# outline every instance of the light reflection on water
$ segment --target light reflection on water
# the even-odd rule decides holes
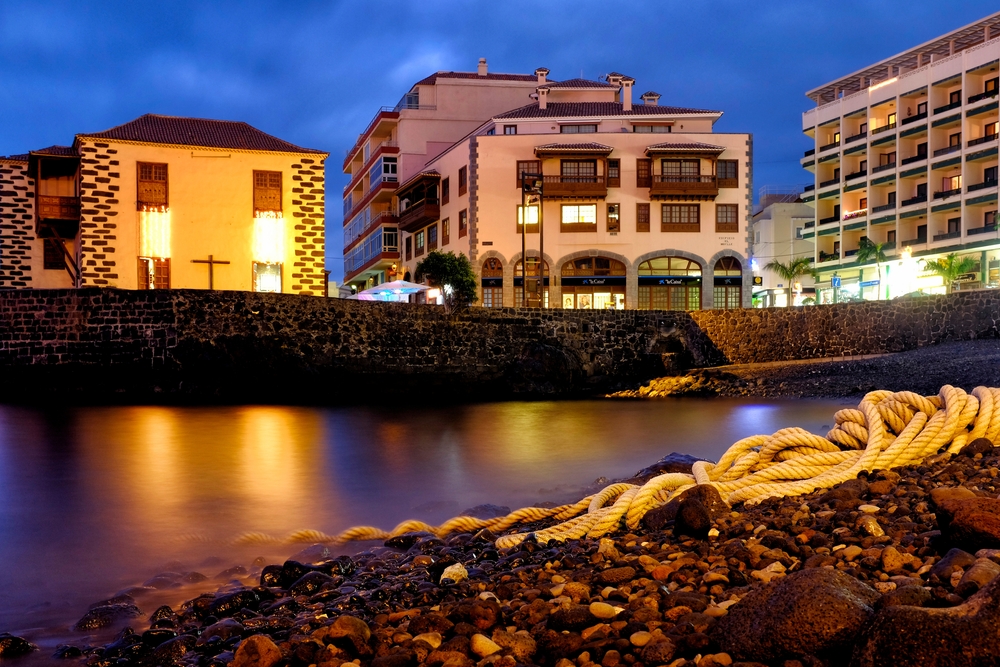
[[[410,517],[436,523],[474,505],[488,502],[515,507],[542,500],[569,502],[597,477],[624,477],[674,451],[715,459],[738,438],[795,425],[823,434],[842,401],[753,401],[729,399],[685,399],[660,402],[608,401],[501,403],[431,409],[324,409],[260,406],[195,408],[120,407],[43,410],[0,406],[0,632],[71,625],[91,602],[152,577],[171,559],[209,575],[262,554],[278,562],[299,547],[234,549],[224,545],[247,530],[280,536],[309,527],[333,534],[357,523],[389,528]],[[208,581],[201,588],[212,589],[221,582]],[[184,539],[193,533],[210,542]],[[140,598],[144,613],[153,610]],[[208,556],[222,560],[205,565]]]

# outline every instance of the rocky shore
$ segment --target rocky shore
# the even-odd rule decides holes
[[[647,514],[640,530],[599,539],[542,544],[530,541],[510,550],[496,549],[492,533],[464,534],[440,539],[420,532],[396,537],[356,555],[334,557],[319,544],[280,565],[251,564],[249,569],[236,568],[230,584],[171,608],[143,609],[127,594],[94,604],[75,626],[81,640],[60,647],[53,658],[90,667],[183,665],[253,667],[514,667],[525,664],[546,667],[711,667],[719,665],[824,666],[1000,665],[1000,498],[1000,448],[978,439],[954,457],[941,456],[929,464],[879,472],[809,495],[767,501],[754,507],[727,507],[711,487],[694,487],[682,498]],[[0,659],[22,654],[33,648],[21,638],[1,635]],[[637,474],[634,483],[691,462],[673,457]],[[123,628],[110,644],[94,640],[115,628]]]

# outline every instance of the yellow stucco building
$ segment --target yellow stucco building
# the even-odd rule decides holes
[[[129,289],[206,288],[321,295],[325,294],[324,167],[327,152],[298,147],[241,122],[171,117],[148,114],[110,130],[76,135],[72,146],[56,146],[0,159],[0,288],[53,288],[99,286]]]

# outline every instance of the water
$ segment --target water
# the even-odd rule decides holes
[[[0,632],[23,633],[47,649],[75,635],[68,630],[92,602],[138,584],[167,568],[199,571],[210,577],[233,564],[248,564],[258,554],[278,563],[299,548],[294,546],[235,548],[225,545],[243,532],[259,531],[280,537],[306,527],[334,533],[359,523],[389,528],[410,517],[437,523],[479,503],[492,503],[518,507],[538,501],[568,502],[580,498],[581,490],[599,477],[626,477],[673,451],[715,459],[738,438],[794,425],[824,434],[843,402],[794,400],[684,399],[656,402],[608,401],[501,403],[431,409],[402,409],[389,397],[384,408],[312,409],[289,407],[118,407],[47,410],[0,406]],[[195,587],[138,600],[147,615],[162,601],[175,603],[224,583],[212,579]]]

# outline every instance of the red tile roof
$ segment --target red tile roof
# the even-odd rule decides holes
[[[328,154],[324,151],[300,147],[265,133],[243,122],[188,118],[146,114],[132,121],[102,132],[92,133],[83,133],[77,136],[95,139],[112,139],[150,143],[230,149],[318,154]]]
[[[28,162],[29,158],[29,154],[17,154],[13,155],[5,156],[0,156],[0,161],[13,162]]]
[[[480,76],[477,72],[465,72],[439,71],[419,81],[415,85],[434,85],[438,78],[453,79],[465,79],[480,80],[537,82],[537,75],[515,74],[495,74],[489,73],[484,76]]]
[[[707,152],[720,153],[724,151],[725,147],[697,142],[689,142],[679,143],[665,142],[649,146],[645,149],[647,153],[656,152]]]
[[[594,117],[634,116],[705,115],[716,115],[721,116],[722,112],[707,110],[655,105],[633,105],[632,110],[627,112],[623,110],[623,105],[618,102],[589,102],[555,103],[549,102],[546,109],[539,109],[537,102],[500,114],[494,118],[499,119],[526,118]]]
[[[564,153],[611,153],[614,148],[594,142],[588,142],[586,143],[581,143],[565,144],[553,143],[535,147],[535,153],[555,152]]]
[[[76,149],[70,146],[53,145],[48,147],[32,151],[30,153],[39,154],[65,156],[78,156],[78,153]]]
[[[578,78],[572,79],[560,82],[549,82],[539,87],[552,89],[567,88],[589,89],[593,88],[606,89],[616,89],[617,87],[605,82],[595,81]]]

